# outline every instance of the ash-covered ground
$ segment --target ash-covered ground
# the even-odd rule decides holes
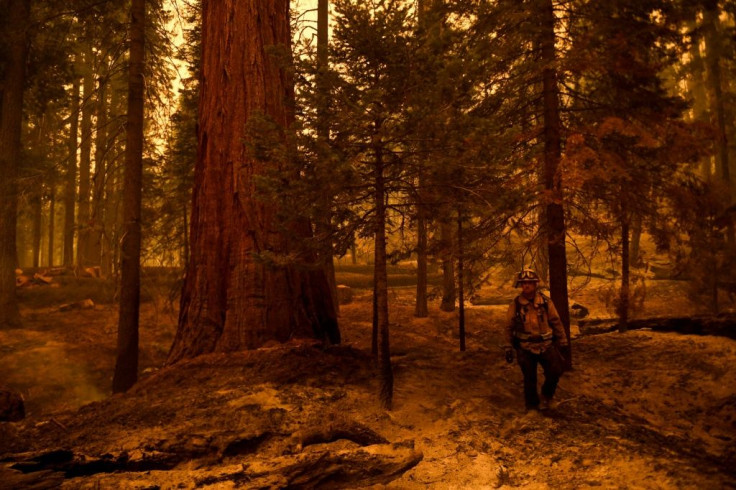
[[[412,288],[396,288],[391,295],[391,329],[395,390],[393,411],[383,411],[378,401],[378,374],[370,355],[371,309],[370,292],[357,290],[353,302],[340,308],[344,345],[326,348],[309,340],[229,355],[211,355],[162,369],[175,326],[175,313],[157,301],[144,304],[141,331],[143,380],[127,395],[108,395],[114,357],[116,310],[99,306],[93,311],[60,312],[56,308],[24,309],[25,328],[0,332],[0,383],[23,392],[30,415],[22,423],[0,423],[0,487],[17,488],[201,488],[359,487],[414,488],[736,488],[736,341],[727,338],[641,331],[580,336],[573,341],[575,370],[564,375],[558,392],[559,408],[547,413],[524,411],[519,368],[504,362],[501,331],[506,305],[467,308],[467,352],[458,352],[457,313],[444,313],[433,302],[428,319],[414,318]],[[682,283],[655,280],[648,287],[647,310],[655,316],[674,311],[669,299],[678,298],[675,315],[695,312],[678,289]],[[575,298],[590,308],[592,316],[606,316],[603,287],[592,284]],[[484,291],[510,301],[512,289]]]

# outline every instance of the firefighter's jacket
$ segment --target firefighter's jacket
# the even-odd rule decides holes
[[[551,299],[537,292],[532,303],[521,294],[510,305],[507,313],[506,332],[506,337],[509,345],[513,345],[537,354],[545,351],[554,342],[558,342],[559,346],[564,346],[568,343],[560,317]],[[518,302],[518,318],[517,315],[517,300]]]

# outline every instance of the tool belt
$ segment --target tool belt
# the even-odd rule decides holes
[[[549,341],[554,339],[554,334],[551,332],[539,335],[533,335],[522,332],[515,331],[514,334],[515,338],[522,342],[539,343]]]

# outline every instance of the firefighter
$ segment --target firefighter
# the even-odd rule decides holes
[[[558,313],[551,299],[538,291],[539,277],[532,269],[524,269],[517,274],[514,287],[521,287],[522,291],[511,303],[507,312],[506,333],[507,344],[505,348],[507,362],[513,362],[514,350],[524,378],[524,396],[527,410],[544,410],[555,408],[554,396],[558,382],[564,368],[563,359],[557,347],[567,347],[568,342]],[[541,389],[541,400],[537,388],[537,364],[541,364],[544,374],[544,382]]]

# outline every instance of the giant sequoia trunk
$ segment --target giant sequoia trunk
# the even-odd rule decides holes
[[[276,204],[260,199],[256,194],[256,179],[269,169],[285,169],[283,161],[255,159],[244,140],[245,129],[252,116],[271,118],[285,132],[292,120],[293,82],[278,61],[269,55],[273,46],[290,47],[289,1],[285,0],[243,0],[235,2],[208,1],[203,3],[202,53],[197,160],[191,224],[191,254],[181,301],[179,325],[168,362],[215,351],[231,351],[256,348],[271,340],[284,341],[294,337],[317,337],[339,342],[334,302],[324,269],[301,268],[279,258],[296,251],[295,242],[310,232],[309,223],[293,224],[285,231],[276,220]]]
[[[556,60],[555,37],[555,15],[552,0],[544,0],[542,4],[542,31],[541,46],[544,65],[543,74],[544,134],[544,150],[545,188],[549,193],[549,200],[546,208],[549,270],[550,296],[558,311],[565,329],[566,336],[570,339],[569,318],[569,305],[567,283],[566,235],[559,164],[561,156],[561,125],[559,109],[559,91],[555,66]],[[572,366],[571,353],[567,351],[566,360],[567,370]]]
[[[26,36],[30,5],[30,0],[14,0],[9,2],[6,18],[0,22],[0,34],[7,54],[5,59],[4,76],[0,81],[2,96],[0,103],[0,177],[0,328],[20,325],[20,319],[15,288],[16,246],[17,184],[16,180],[20,157],[24,79],[27,49]]]

